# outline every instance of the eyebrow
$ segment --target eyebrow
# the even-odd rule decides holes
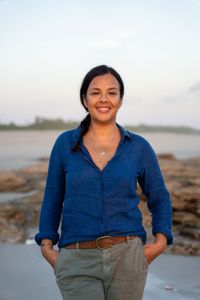
[[[118,88],[116,87],[111,87],[107,89],[110,90],[114,90],[112,89],[118,90]],[[102,89],[98,88],[94,88],[96,87],[88,89],[91,90],[98,90],[98,91]]]

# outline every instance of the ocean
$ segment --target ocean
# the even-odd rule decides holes
[[[23,167],[36,163],[39,158],[44,157],[49,157],[52,147],[56,138],[61,132],[56,130],[51,130],[47,131],[0,131],[0,171],[5,170],[17,169]],[[180,159],[184,159],[189,158],[196,157],[200,156],[200,135],[190,134],[162,133],[162,132],[157,133],[153,132],[151,133],[138,133],[148,140],[151,144],[157,154],[164,153],[171,153]]]

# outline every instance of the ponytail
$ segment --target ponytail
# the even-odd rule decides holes
[[[91,117],[89,113],[86,116],[81,122],[79,126],[80,130],[80,138],[81,140],[82,139],[84,135],[88,132],[91,121]],[[77,152],[80,150],[80,140],[79,140],[75,145],[72,150],[72,151]]]

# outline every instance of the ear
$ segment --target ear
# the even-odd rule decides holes
[[[123,103],[123,99],[121,98],[120,100],[119,107],[120,109]]]
[[[83,97],[83,101],[86,108],[89,107],[87,105],[87,101],[85,97]]]

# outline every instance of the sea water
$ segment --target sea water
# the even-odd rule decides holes
[[[30,165],[36,163],[37,159],[44,157],[49,157],[51,150],[56,138],[62,131],[50,130],[47,131],[0,131],[0,171],[5,170],[16,169]],[[151,144],[157,154],[164,153],[171,153],[178,158],[182,159],[200,156],[200,135],[196,134],[182,134],[170,133],[156,132],[151,133],[150,132],[146,133],[138,133],[148,140]]]

